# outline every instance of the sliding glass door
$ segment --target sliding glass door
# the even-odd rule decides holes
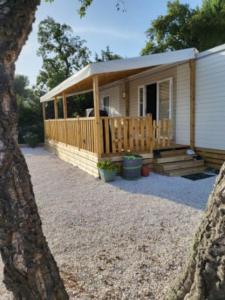
[[[171,119],[172,117],[172,78],[157,82],[157,120],[167,119]]]

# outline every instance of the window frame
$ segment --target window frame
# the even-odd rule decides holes
[[[164,79],[156,81],[151,81],[151,82],[144,85],[142,85],[138,86],[138,116],[141,117],[140,112],[140,89],[143,89],[143,106],[142,110],[143,115],[141,116],[146,116],[146,108],[147,104],[146,100],[146,87],[147,85],[156,84],[157,92],[156,102],[157,108],[156,116],[156,120],[159,121],[159,89],[160,83],[164,82],[169,81],[169,90],[170,88],[169,95],[169,120],[173,119],[172,118],[172,114],[173,104],[172,105],[173,99],[173,77],[169,77]]]
[[[143,117],[146,116],[146,85],[142,85],[138,87],[138,115],[139,117]],[[141,88],[143,91],[143,99],[142,110],[142,114],[141,116],[140,105],[141,104],[140,100],[141,102],[140,97],[140,92]]]
[[[109,95],[106,95],[102,96],[102,109],[106,111],[107,111],[108,115],[111,115],[110,100],[110,96]],[[104,99],[107,98],[108,98],[108,110],[105,109]]]

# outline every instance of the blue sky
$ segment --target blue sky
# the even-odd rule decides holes
[[[77,13],[79,2],[78,0],[56,0],[52,3],[46,3],[42,0],[36,15],[36,20],[33,26],[33,30],[22,52],[16,65],[16,73],[28,76],[31,84],[35,84],[37,75],[41,67],[41,59],[36,54],[38,47],[37,37],[38,25],[42,20],[49,16],[53,17],[57,22],[69,24],[73,29],[75,33],[87,41],[87,45],[94,55],[95,51],[98,53],[108,45],[110,46],[111,50],[125,57],[129,57],[138,56],[146,41],[145,31],[156,17],[166,12],[166,6],[167,0],[125,0],[126,12],[117,12],[115,6],[116,0],[94,0],[93,4],[89,9],[86,17],[80,19]],[[202,0],[189,0],[180,2],[189,3],[192,8],[201,4]]]

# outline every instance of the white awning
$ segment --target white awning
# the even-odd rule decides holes
[[[45,102],[54,99],[54,97],[59,95],[70,88],[96,75],[122,72],[126,71],[139,70],[140,73],[144,69],[161,65],[172,64],[181,62],[186,61],[191,59],[195,59],[198,52],[195,48],[189,48],[187,49],[167,52],[163,53],[147,55],[134,58],[129,58],[123,59],[104,62],[93,63],[88,65],[61,83],[43,96],[41,98],[40,102]]]

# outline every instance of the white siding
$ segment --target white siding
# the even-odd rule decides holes
[[[190,73],[189,64],[184,64],[177,67],[177,86],[176,109],[176,143],[181,144],[189,145],[190,141]]]
[[[111,116],[117,116],[124,115],[125,112],[124,102],[121,98],[121,84],[118,84],[118,85],[111,87],[103,87],[100,91],[101,107],[103,107],[103,97],[108,96],[109,96],[109,104],[110,108],[109,113]]]
[[[223,51],[198,59],[196,63],[196,138],[195,143],[197,147],[225,150],[225,51]]]

